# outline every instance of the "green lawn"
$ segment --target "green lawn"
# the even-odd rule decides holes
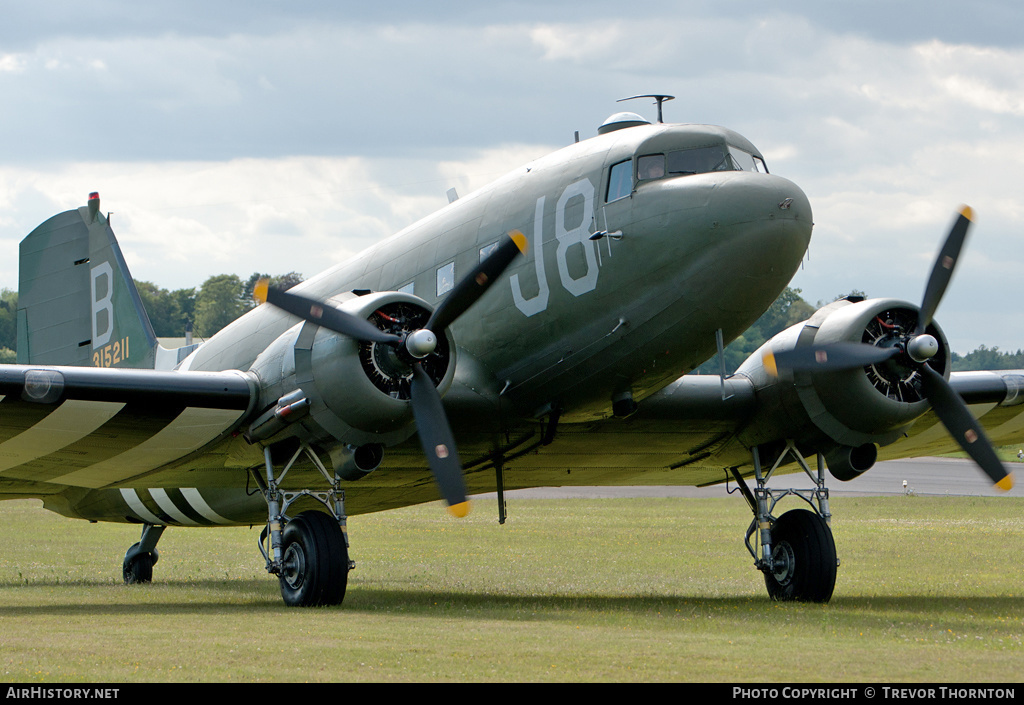
[[[162,538],[154,585],[124,587],[119,574],[123,552],[138,539],[137,528],[69,521],[26,501],[0,503],[0,601],[0,666],[6,681],[348,681],[933,681],[1018,681],[1024,661],[1024,500],[1013,498],[896,497],[831,499],[840,565],[835,597],[829,605],[776,604],[767,600],[762,579],[741,541],[750,516],[742,500],[726,499],[514,500],[506,526],[497,525],[493,504],[481,501],[465,521],[451,518],[436,504],[350,519],[352,557],[357,561],[342,608],[286,609],[255,548],[259,529],[169,529]]]
[[[997,455],[1002,462],[1024,462],[1024,458],[1017,457],[1021,448],[1020,446],[1003,446],[995,448]],[[943,454],[943,457],[964,458],[969,458],[965,452],[956,452],[954,453]]]

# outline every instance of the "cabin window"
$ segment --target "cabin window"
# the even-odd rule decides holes
[[[612,166],[609,173],[609,180],[606,198],[606,202],[611,202],[629,196],[632,191],[632,160],[628,160],[618,163]]]
[[[454,286],[454,261],[437,269],[436,276],[436,295],[439,297],[449,292]]]
[[[415,282],[413,281],[403,286],[398,289],[399,292],[406,293],[411,295],[414,294],[414,286]]]
[[[495,252],[498,248],[499,243],[495,242],[482,247],[479,251],[479,261],[482,262],[488,257]]]
[[[665,155],[661,154],[655,154],[653,155],[646,155],[639,157],[637,171],[639,180],[657,179],[665,176]]]

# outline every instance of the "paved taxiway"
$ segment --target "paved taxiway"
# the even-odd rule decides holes
[[[956,459],[929,457],[880,462],[868,472],[850,482],[841,482],[827,475],[827,485],[831,496],[858,495],[897,495],[911,492],[918,495],[983,496],[1024,497],[1024,464],[1007,462],[1006,466],[1016,471],[1016,486],[1008,492],[998,490],[972,461]],[[727,497],[726,484],[706,488],[659,486],[537,488],[506,492],[506,498],[590,498],[615,497]],[[771,478],[770,487],[811,487],[809,481],[804,474],[789,474]],[[494,492],[479,497],[494,498]],[[729,489],[736,490],[735,484],[729,482]]]

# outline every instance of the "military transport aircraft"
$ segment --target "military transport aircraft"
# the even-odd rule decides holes
[[[498,490],[501,521],[505,519],[504,490],[537,486],[737,484],[753,513],[744,541],[774,600],[828,601],[838,573],[824,470],[845,481],[869,469],[876,460],[964,447],[1000,488],[1012,484],[975,415],[980,416],[994,443],[1017,443],[1024,435],[1024,372],[950,373],[949,342],[933,318],[963,242],[972,213],[958,215],[919,305],[890,299],[840,299],[771,340],[730,376],[684,376],[749,327],[775,300],[802,261],[812,233],[811,205],[797,184],[769,172],[761,152],[739,133],[718,126],[661,123],[662,96],[656,96],[660,119],[654,124],[633,113],[616,113],[588,138],[519,168],[391,237],[286,292],[257,286],[262,304],[202,344],[171,350],[159,345],[96,193],[86,206],[51,217],[21,242],[17,365],[0,366],[0,498],[41,498],[46,508],[74,518],[139,524],[143,533],[122,561],[126,582],[150,582],[159,538],[167,526],[265,525],[257,544],[288,605],[339,604],[351,569],[347,517],[444,498],[454,514],[465,514],[468,494]],[[767,478],[790,471],[807,475],[806,488],[772,489]],[[775,517],[776,504],[794,496],[808,505]]]

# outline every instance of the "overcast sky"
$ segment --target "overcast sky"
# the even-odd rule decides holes
[[[446,204],[445,191],[453,185],[463,195],[525,162],[572,142],[574,129],[586,137],[631,94],[661,92],[677,96],[665,106],[666,121],[723,124],[747,136],[766,156],[770,170],[797,182],[810,197],[816,225],[807,262],[792,282],[812,304],[855,289],[919,302],[935,253],[961,203],[979,214],[965,257],[936,317],[959,353],[983,344],[1013,351],[1024,346],[1024,15],[1019,0],[962,3],[711,0],[704,2],[390,2],[378,11],[368,3],[177,0],[173,2],[93,2],[4,2],[0,40],[0,287],[17,288],[17,242],[51,214],[84,204],[89,191],[99,191],[134,276],[170,289],[197,286],[212,274],[297,271],[308,277]],[[626,108],[655,119],[653,105],[637,101]]]

